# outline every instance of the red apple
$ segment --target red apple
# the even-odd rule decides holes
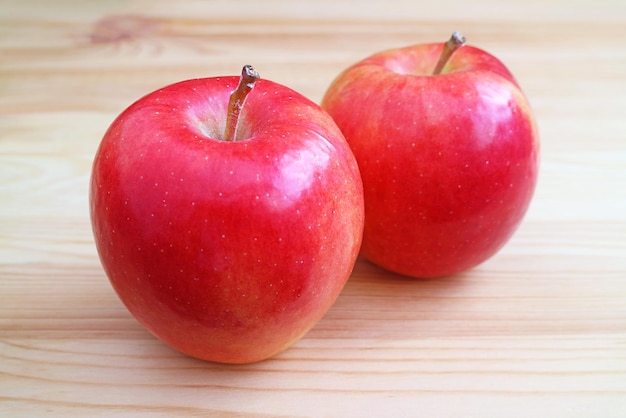
[[[271,357],[299,339],[322,317],[340,293],[353,268],[361,242],[364,212],[362,184],[356,161],[336,124],[319,106],[289,88],[258,77],[253,68],[246,66],[240,78],[226,77],[189,80],[168,86],[139,99],[116,118],[102,140],[94,160],[90,189],[90,209],[94,235],[102,265],[120,299],[141,324],[167,344],[188,355],[217,362],[248,363]]]
[[[531,200],[537,179],[539,142],[536,125],[528,102],[515,78],[498,59],[484,51],[464,44],[463,36],[456,32],[446,44],[423,44],[378,53],[348,68],[335,79],[322,101],[322,107],[331,114],[344,134],[356,157],[364,183],[365,223],[362,254],[373,263],[397,273],[425,278],[449,275],[471,268],[491,257],[508,241],[522,220]]]

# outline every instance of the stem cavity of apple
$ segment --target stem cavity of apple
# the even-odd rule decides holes
[[[239,117],[247,96],[254,87],[255,83],[260,79],[260,75],[254,67],[250,65],[245,65],[242,70],[241,76],[237,87],[231,94],[229,101],[227,112],[227,117],[224,135],[224,141],[235,141]]]
[[[455,51],[461,48],[466,44],[466,38],[460,32],[453,32],[451,37],[444,45],[444,47],[437,63],[433,72],[433,75],[439,75]]]

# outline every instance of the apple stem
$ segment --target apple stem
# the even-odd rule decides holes
[[[450,39],[445,43],[442,51],[433,73],[434,76],[440,74],[444,67],[447,63],[455,51],[462,47],[466,44],[466,38],[459,32],[454,31]]]
[[[260,79],[260,75],[254,67],[250,65],[245,65],[242,70],[241,76],[237,87],[231,94],[229,101],[227,112],[227,117],[224,135],[224,141],[235,141],[239,117],[247,96],[253,88],[256,82]]]

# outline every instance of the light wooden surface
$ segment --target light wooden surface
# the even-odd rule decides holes
[[[332,0],[302,1],[56,1],[0,0],[0,416],[245,416],[626,417],[626,47],[626,3],[619,0],[577,0],[372,1]],[[497,256],[471,272],[441,280],[415,281],[390,275],[361,260],[338,302],[308,335],[285,353],[263,363],[233,367],[199,361],[177,354],[146,333],[121,305],[104,275],[96,254],[88,218],[87,195],[90,164],[101,136],[114,117],[136,98],[166,84],[193,77],[236,74],[244,63],[254,64],[264,77],[288,85],[318,102],[332,79],[343,67],[378,50],[420,42],[445,41],[453,29],[464,31],[470,42],[499,56],[517,76],[534,107],[542,136],[542,163],[538,191],[521,229]]]

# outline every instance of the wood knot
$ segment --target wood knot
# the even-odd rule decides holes
[[[157,20],[147,17],[139,15],[113,15],[106,16],[96,22],[90,35],[91,42],[98,44],[116,43],[145,37],[157,31],[160,25]]]

